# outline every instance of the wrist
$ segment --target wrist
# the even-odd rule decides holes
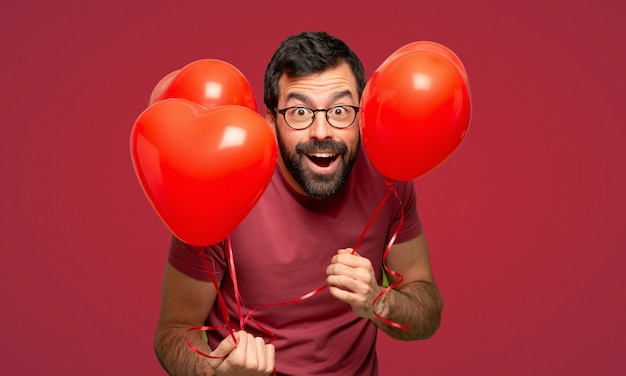
[[[388,319],[391,314],[394,299],[393,294],[396,292],[392,289],[385,291],[385,289],[381,287],[372,305],[371,318],[379,322],[378,316]]]

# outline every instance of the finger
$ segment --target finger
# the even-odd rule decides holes
[[[345,285],[352,282],[369,283],[371,282],[373,272],[370,270],[368,265],[364,265],[355,267],[340,263],[336,263],[328,266],[326,270],[327,277],[329,284],[340,285]]]
[[[337,261],[341,256],[339,255],[349,255],[353,254],[353,249],[351,248],[346,248],[344,249],[339,249],[336,254],[332,257],[331,262],[337,262]]]
[[[335,297],[335,298],[347,303],[352,303],[354,300],[355,293],[347,289],[333,285],[329,285],[329,291],[331,295]]]
[[[353,279],[343,276],[330,276],[326,278],[326,283],[328,287],[342,290],[348,293],[357,293],[359,283]]]
[[[260,337],[256,337],[254,339],[256,354],[257,362],[257,370],[261,371],[265,371],[266,367],[267,367],[266,346],[264,340]]]
[[[246,331],[240,331],[235,333],[237,340],[236,348],[232,350],[228,357],[228,363],[235,367],[239,367],[244,366],[247,359],[247,355],[248,339]]]
[[[220,343],[209,355],[216,358],[208,358],[209,365],[213,368],[217,368],[224,360],[237,346],[232,337],[230,335],[220,342]],[[238,333],[234,333],[235,338],[239,341],[238,337]]]
[[[327,284],[332,285],[342,285],[347,282],[345,279],[352,279],[353,272],[353,268],[340,264],[332,264],[327,267],[326,273],[327,275]]]
[[[370,260],[357,254],[353,254],[348,252],[349,253],[339,253],[332,258],[331,263],[334,264],[341,264],[355,268],[370,268],[371,264]]]
[[[259,361],[259,355],[257,351],[257,342],[254,336],[248,333],[246,336],[246,364],[245,362],[246,367],[254,369],[258,369]]]
[[[275,367],[275,348],[273,344],[266,344],[265,347],[266,361],[267,359],[266,366],[266,367],[264,371],[268,373],[268,374],[273,372]]]

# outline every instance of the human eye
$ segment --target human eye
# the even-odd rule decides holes
[[[306,107],[300,106],[296,106],[298,107],[293,107],[289,109],[288,114],[291,118],[296,119],[306,119],[310,117],[311,111],[311,110]]]
[[[347,106],[341,105],[336,105],[338,106],[331,107],[328,112],[329,112],[329,116],[330,116],[337,119],[341,119],[346,117],[349,116],[351,108]]]

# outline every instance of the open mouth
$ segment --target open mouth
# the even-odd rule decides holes
[[[339,154],[328,152],[320,152],[316,153],[309,153],[305,155],[316,165],[323,168],[328,167],[339,157]]]

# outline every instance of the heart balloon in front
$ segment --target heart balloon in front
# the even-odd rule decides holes
[[[273,173],[277,155],[277,149],[275,137],[268,123],[257,113],[248,108],[237,105],[227,105],[208,108],[184,99],[167,99],[154,104],[141,113],[132,128],[130,144],[133,166],[146,196],[159,216],[174,235],[185,242],[197,246],[213,244],[225,239],[252,209],[264,191]]]

